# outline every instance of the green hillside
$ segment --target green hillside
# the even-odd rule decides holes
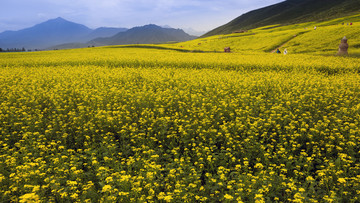
[[[242,15],[228,23],[213,30],[202,36],[204,37],[222,34],[229,34],[238,30],[245,30],[274,24],[285,25],[301,23],[315,21],[320,22],[332,19],[356,14],[360,9],[360,1],[356,0],[288,0],[278,4],[272,5],[267,7],[252,11]]]
[[[273,25],[256,28],[244,33],[235,33],[224,35],[217,35],[174,44],[158,45],[162,47],[175,48],[179,50],[203,52],[223,52],[225,47],[230,47],[232,52],[270,52],[279,47],[282,52],[286,47],[290,54],[300,53],[305,54],[336,55],[340,41],[345,35],[349,40],[349,52],[350,56],[360,56],[360,14],[356,15],[324,21],[320,23],[314,22],[310,22],[284,26]],[[316,31],[314,28],[316,25]]]

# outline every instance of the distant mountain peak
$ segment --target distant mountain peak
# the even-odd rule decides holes
[[[48,22],[51,23],[49,22],[54,23],[61,23],[66,22],[71,23],[71,22],[61,17],[56,17],[58,18],[51,19],[45,22]]]
[[[61,17],[58,17],[53,20],[67,21],[65,19]]]
[[[7,34],[0,33],[0,41],[1,39],[0,47],[5,48],[13,48],[24,47],[28,49],[41,49],[58,44],[63,43],[67,43],[81,41],[85,41],[84,37],[90,34],[93,30],[83,25],[71,22],[64,19],[60,17],[57,18],[48,20],[48,21],[32,26],[34,27],[27,28]]]
[[[140,26],[138,27],[151,28],[161,28],[161,27],[155,24],[146,24],[148,25]]]

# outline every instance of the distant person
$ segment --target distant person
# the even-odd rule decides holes
[[[281,54],[281,51],[278,49],[277,48],[276,53]]]
[[[341,24],[344,25],[344,22]]]
[[[284,51],[284,55],[286,55],[288,52],[286,48]]]
[[[315,26],[314,29],[315,30],[318,28]]]
[[[350,23],[350,25],[353,25],[353,23]]]

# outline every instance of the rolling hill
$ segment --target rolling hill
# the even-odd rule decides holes
[[[92,40],[87,44],[94,45],[113,45],[134,44],[145,44],[164,43],[174,41],[178,42],[190,40],[197,38],[186,33],[180,29],[169,28],[165,28],[152,24],[143,26],[139,27],[135,27],[124,32],[119,33],[111,37],[105,38],[100,38]]]
[[[238,30],[245,30],[270,25],[277,25],[275,24],[286,25],[306,22],[315,21],[322,21],[358,13],[360,9],[360,0],[286,0],[286,1],[266,7],[251,11],[240,16],[230,22],[211,31],[202,36],[204,37],[222,34],[229,34]]]
[[[116,33],[124,32],[128,30],[127,28],[115,28],[101,27],[96,29],[87,36],[86,37],[84,40],[84,41],[88,41],[92,40],[96,38],[104,37],[108,37],[118,34]]]
[[[278,48],[283,52],[285,48],[290,55],[295,54],[325,55],[330,56],[337,54],[339,44],[342,38],[346,36],[348,40],[349,47],[348,52],[351,57],[360,57],[360,12],[359,14],[333,19],[321,22],[311,22],[289,25],[277,26],[271,25],[248,30],[247,32],[239,33],[235,33],[198,38],[194,40],[172,44],[156,45],[165,48],[187,52],[211,52],[215,53],[224,52],[224,47],[230,47],[232,53],[241,53],[245,54],[252,53],[271,53]],[[317,29],[313,29],[316,25]]]

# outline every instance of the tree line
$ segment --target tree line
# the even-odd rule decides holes
[[[25,48],[10,48],[4,49],[0,48],[0,52],[26,52],[26,48],[25,50]],[[28,51],[33,51],[31,50],[27,50]]]

